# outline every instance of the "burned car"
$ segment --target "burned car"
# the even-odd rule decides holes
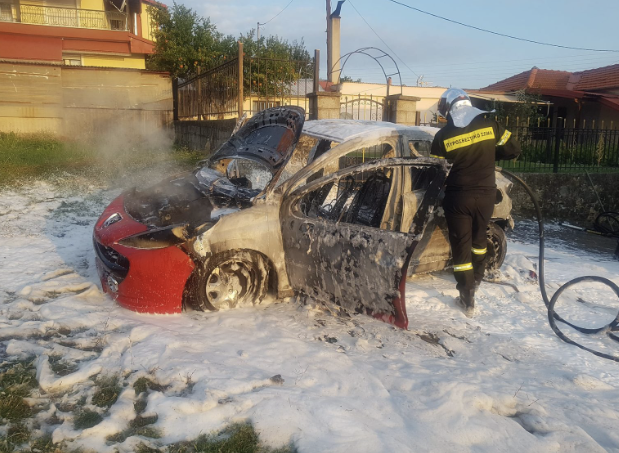
[[[367,313],[406,329],[408,322],[404,300],[404,288],[407,275],[444,269],[451,263],[446,223],[440,207],[444,183],[450,167],[446,161],[427,157],[436,128],[408,127],[390,123],[343,120],[304,121],[305,113],[300,107],[281,107],[261,111],[241,127],[206,161],[193,171],[146,188],[134,188],[123,193],[106,208],[93,229],[97,266],[103,289],[126,308],[145,313],[178,313],[185,307],[201,310],[218,310],[260,303],[269,292],[279,298],[299,293],[340,307],[343,311]],[[491,267],[498,268],[505,256],[505,229],[511,225],[509,183],[498,176],[497,202],[488,237]]]

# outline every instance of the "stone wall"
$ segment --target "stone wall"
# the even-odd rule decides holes
[[[602,210],[601,206],[596,195],[596,190],[606,211],[612,211],[619,212],[619,174],[590,174],[591,182],[586,174],[516,174],[527,183],[539,199],[544,219],[556,219],[573,221],[585,225],[590,224]],[[525,190],[516,181],[511,192],[513,203],[513,212],[518,215],[531,216],[535,213],[534,206]]]
[[[214,151],[231,136],[236,124],[236,119],[228,119],[224,120],[200,121],[174,121],[176,143],[194,150],[205,150],[207,156]]]

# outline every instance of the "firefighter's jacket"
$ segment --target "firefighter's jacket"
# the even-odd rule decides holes
[[[431,157],[443,158],[454,164],[446,180],[446,192],[457,191],[486,190],[496,188],[495,177],[495,161],[513,159],[519,156],[521,151],[518,141],[511,137],[511,133],[495,121],[480,115],[472,120],[468,126],[460,128],[454,126],[453,122],[449,119],[448,124],[437,133],[432,144]]]

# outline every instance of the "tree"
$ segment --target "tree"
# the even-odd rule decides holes
[[[245,55],[251,59],[244,64],[244,88],[246,92],[264,96],[271,96],[276,97],[287,96],[293,84],[300,79],[313,78],[313,69],[310,54],[306,49],[302,39],[299,43],[295,40],[291,43],[277,36],[260,37],[259,41],[255,39],[256,31],[252,29],[245,35],[241,34],[237,41],[242,42]],[[236,40],[229,35],[226,40],[236,45]]]
[[[339,79],[341,83],[346,82],[363,83],[362,82],[361,78],[356,79],[358,80],[353,80],[353,78],[349,76],[343,76]]]
[[[201,17],[189,8],[174,2],[170,8],[156,7],[149,6],[154,22],[158,25],[154,31],[155,47],[155,53],[147,60],[147,69],[167,71],[174,77],[188,78],[195,75],[203,68],[211,67],[217,62],[223,59],[223,52],[227,48],[222,42],[223,37],[209,19]]]
[[[218,32],[215,25],[211,23],[210,19],[201,17],[191,9],[174,2],[171,8],[149,7],[154,21],[158,25],[154,32],[155,52],[146,63],[149,69],[168,71],[174,77],[189,78],[237,56],[238,52],[237,40],[243,43],[245,55],[267,59],[311,61],[311,58],[302,40],[290,42],[276,36],[261,37],[257,41],[255,30],[251,30],[246,34],[241,34],[238,39],[230,35],[225,36]],[[286,74],[291,73],[293,65],[268,63],[258,65],[256,79],[262,78],[268,80],[269,76],[274,77],[281,67]],[[302,69],[300,74],[297,69],[297,75],[305,76],[307,71]]]
[[[492,109],[495,110],[494,116],[500,122],[505,122],[509,117],[509,125],[515,124],[518,120],[519,125],[528,124],[536,126],[539,119],[544,121],[546,118],[542,103],[540,106],[541,97],[537,95],[526,93],[523,89],[515,93],[517,102],[513,103],[506,103],[498,101],[492,101]]]

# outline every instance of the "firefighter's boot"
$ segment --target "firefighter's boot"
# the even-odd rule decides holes
[[[457,304],[463,309],[465,315],[469,318],[473,316],[475,307],[474,296],[474,291],[460,290],[460,296],[457,300]]]

